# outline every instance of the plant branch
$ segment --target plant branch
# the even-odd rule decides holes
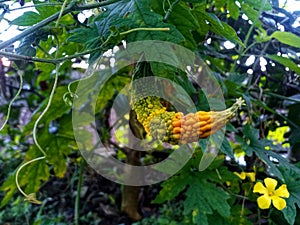
[[[89,54],[93,52],[102,48],[102,46],[101,46],[94,49],[88,50],[80,53],[65,57],[63,57],[55,59],[51,59],[39,58],[28,56],[20,55],[12,53],[0,51],[0,55],[1,55],[10,59],[15,60],[21,60],[35,62],[39,62],[46,63],[55,64],[78,57]]]
[[[28,28],[21,33],[10,39],[1,43],[0,44],[0,49],[6,48],[7,47],[17,41],[25,37],[30,34],[31,34],[48,24],[54,21],[59,18],[60,14],[63,16],[71,12],[75,11],[79,11],[91,9],[104,6],[120,1],[121,0],[106,0],[108,1],[85,5],[81,6],[78,6],[73,3],[74,4],[70,4],[62,11],[60,11],[54,14],[40,22]]]

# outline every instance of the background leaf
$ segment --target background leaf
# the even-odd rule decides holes
[[[272,33],[271,37],[276,39],[282,43],[285,44],[298,48],[300,48],[300,37],[290,32],[278,31],[276,31]]]
[[[300,74],[300,67],[290,59],[288,58],[276,55],[267,55],[268,58],[277,62],[281,64],[286,67],[287,67],[298,74]]]

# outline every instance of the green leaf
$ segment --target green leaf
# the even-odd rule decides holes
[[[168,64],[161,63],[155,62],[150,62],[151,68],[152,73],[156,76],[162,77],[171,80],[182,87],[186,92],[189,96],[195,93],[195,89],[194,87],[187,76],[185,72]],[[170,49],[169,53],[164,55],[156,53],[157,54],[157,58],[161,58],[161,61],[164,61],[177,60],[177,58],[176,54],[170,54],[172,50]],[[180,93],[183,93],[179,91],[174,93],[174,97],[171,98],[175,98],[180,102],[187,107],[189,107],[189,103],[190,105],[192,103],[187,99],[188,100],[183,100],[184,97],[187,98]]]
[[[94,38],[99,38],[99,34],[96,28],[96,26],[90,26],[92,27],[81,28],[75,29],[71,31],[72,35],[66,40],[69,42],[74,42],[78,43],[87,44]]]
[[[131,42],[131,41],[150,40],[159,40],[172,42],[177,43],[184,41],[184,36],[178,31],[174,25],[167,23],[163,23],[163,17],[159,14],[153,12],[149,6],[151,1],[147,0],[132,0],[134,8],[134,13],[129,14],[128,18],[135,22],[134,27],[152,27],[163,28],[167,27],[170,28],[170,31],[140,31],[129,34],[127,40]]]
[[[234,83],[236,83],[236,85],[241,86],[242,86],[242,83],[248,78],[248,74],[232,73],[230,73],[228,79],[226,81],[228,80]]]
[[[118,25],[117,29],[118,28],[119,28],[121,19],[123,19],[125,23],[124,22],[123,26],[128,25],[128,27],[131,27],[130,23],[134,23],[129,18],[128,20],[128,15],[136,13],[135,12],[135,4],[134,0],[122,0],[115,3],[109,5],[105,7],[105,12],[101,13],[98,17],[96,17],[94,21],[97,27],[99,36],[106,38],[110,32],[110,27]]]
[[[38,191],[42,183],[48,180],[50,176],[49,169],[48,165],[47,165],[45,160],[40,160],[30,164],[26,166],[20,171],[18,179],[20,185],[23,189],[25,187],[24,191],[28,194],[35,193]],[[5,206],[13,196],[16,191],[17,191],[17,187],[15,181],[15,173],[13,173],[3,184],[0,189],[1,191],[5,191],[6,193],[3,199],[2,199],[0,207]],[[32,150],[27,151],[26,155],[26,159],[23,163],[40,156],[40,152],[34,147],[30,149]]]
[[[25,43],[21,43],[19,47],[17,48],[16,49],[16,53],[20,55],[28,56],[32,56],[32,57],[36,55],[36,50],[35,48],[31,46],[31,42],[30,44]]]
[[[290,198],[286,199],[287,207],[282,210],[283,215],[284,213],[284,217],[290,225],[295,223],[296,213],[297,215],[296,204],[299,208],[300,206],[300,172],[295,170],[291,168],[285,167],[287,168],[281,168],[281,170],[285,179],[288,190],[290,194]]]
[[[12,21],[11,22],[12,25],[25,26],[31,26],[41,21],[41,16],[37,13],[30,11],[28,12],[26,12],[22,15],[18,17]]]
[[[51,135],[50,137],[49,135],[49,140],[50,142],[46,149],[46,151],[48,155],[48,160],[49,164],[53,165],[54,172],[57,177],[63,178],[67,169],[67,162],[66,157],[67,159],[68,154],[70,154],[72,150],[69,145],[70,145],[70,141],[60,137],[55,137]],[[75,143],[72,142],[74,145]]]
[[[261,11],[267,11],[272,9],[272,6],[268,0],[245,0],[246,3],[255,8]]]
[[[66,104],[63,100],[63,96],[68,90],[67,91],[67,86],[59,86],[55,91],[50,108],[48,110],[42,119],[41,118],[40,124],[48,124],[52,121],[59,118],[68,112],[71,108],[70,106]],[[43,102],[38,109],[31,120],[24,128],[24,133],[27,134],[27,133],[32,131],[35,122],[38,117],[40,112],[44,109],[49,100],[49,98],[48,98],[43,101]]]
[[[215,0],[214,3],[215,7],[219,9],[222,9],[223,7],[223,10],[226,3],[226,0]]]
[[[169,15],[167,22],[175,26],[178,31],[183,35],[185,39],[183,45],[188,48],[192,50],[195,50],[197,44],[194,38],[193,32],[195,32],[199,30],[200,26],[197,19],[195,17],[192,13],[192,11],[190,7],[185,3],[180,3],[175,5],[172,9],[172,11]],[[160,0],[157,0],[154,5],[158,7],[153,9],[160,14],[163,15],[165,14],[165,10],[162,5]]]
[[[163,182],[162,187],[162,189],[156,197],[152,202],[153,203],[160,204],[166,201],[168,201],[174,199],[180,192],[184,190],[186,186],[190,181],[191,180],[186,177],[181,175],[176,175]]]
[[[205,215],[209,214],[212,214],[213,212],[209,204],[206,200],[204,195],[203,194],[202,189],[203,191],[203,183],[202,185],[203,180],[202,180],[198,182],[196,182],[190,186],[186,193],[186,199],[184,202],[184,215],[187,215],[192,214],[193,218],[193,222],[196,224],[208,225],[207,216]]]
[[[242,46],[244,47],[244,45],[240,38],[238,37],[236,32],[231,26],[226,23],[221,21],[213,14],[209,13],[205,13],[205,16],[207,20],[210,24],[211,26],[211,30],[215,33],[220,35],[224,37],[230,41],[237,43]]]
[[[260,12],[254,9],[252,5],[247,4],[243,3],[245,4],[241,4],[241,7],[246,16],[257,26],[255,27],[261,27],[262,25],[261,26],[261,21],[259,20]]]
[[[282,43],[285,44],[298,48],[300,48],[300,37],[290,32],[278,31],[276,31],[272,33],[271,37],[276,39]]]
[[[46,153],[47,154],[46,161],[51,165],[52,165],[56,176],[62,178],[66,171],[67,167],[67,163],[66,159],[73,149],[69,146],[76,146],[74,136],[67,133],[66,129],[72,130],[72,121],[71,114],[69,114],[60,122],[61,126],[57,127],[58,131],[55,133],[49,133],[47,126],[39,130],[37,138],[40,144]],[[32,145],[26,155],[28,154],[28,158],[41,154],[39,150],[36,145]]]
[[[26,193],[30,194],[31,193],[36,193],[44,182],[48,180],[50,176],[49,169],[48,164],[47,166],[46,160],[40,160],[38,161],[33,163],[25,167],[20,175],[20,185],[25,187],[25,189]]]
[[[203,0],[181,0],[185,2],[198,3],[203,3]]]
[[[247,145],[242,145],[248,149],[244,151],[255,152],[258,157],[270,167],[270,172],[277,176],[279,179],[283,180],[283,176],[280,170],[279,171],[279,166],[292,168],[296,171],[300,172],[300,170],[296,167],[294,165],[290,164],[288,160],[275,152],[272,150],[266,150],[266,147],[270,147],[272,149],[276,149],[274,145],[273,147],[272,141],[264,139],[259,139],[259,130],[257,129],[252,128],[249,124],[246,124],[243,128],[243,133],[247,140],[248,138],[248,143],[246,140]],[[274,161],[275,158],[277,162]],[[270,159],[272,158],[273,160]]]
[[[276,55],[267,55],[268,58],[281,64],[286,67],[287,67],[298,74],[300,74],[300,67],[290,59],[288,58]],[[300,37],[299,40],[300,42]]]
[[[236,5],[235,0],[227,0],[227,8],[231,17],[236,20],[238,19],[240,13],[239,9],[240,8]]]
[[[36,11],[37,9],[38,13],[30,11],[24,13],[11,22],[11,24],[21,26],[31,26],[47,18],[60,10],[60,7],[56,6],[38,6],[38,3],[36,6]],[[67,16],[62,17],[63,22],[70,21],[71,16],[69,15],[65,15]]]
[[[11,199],[17,190],[17,187],[15,183],[15,177],[14,175],[10,175],[6,181],[4,182],[0,188],[0,190],[6,192],[5,195],[1,201],[0,208],[4,207]]]
[[[151,9],[151,1],[147,0],[129,0],[131,1],[125,0],[109,5],[106,9],[105,13],[101,13],[95,20],[95,23],[97,26],[100,37],[107,37],[110,32],[110,28],[114,26],[118,29],[123,27],[127,30],[135,28],[147,27],[154,28],[170,28],[170,31],[139,31],[133,32],[128,34],[126,40],[130,42],[142,40],[159,40],[168,41],[176,43],[182,42],[184,39],[183,35],[178,31],[174,25],[163,22],[163,17],[155,12]]]
[[[229,194],[220,188],[216,187],[216,185],[208,182],[205,180],[198,179],[194,179],[190,185],[186,193],[186,199],[184,203],[184,214],[187,215],[191,213],[196,224],[208,224],[207,219],[207,215],[213,213],[213,210],[217,211],[222,217],[228,218],[230,215],[230,207],[227,201],[228,197],[229,199]]]
[[[191,11],[193,15],[197,20],[197,22],[199,25],[197,32],[199,33],[199,36],[197,40],[195,35],[194,38],[199,42],[204,41],[205,38],[204,37],[207,33],[209,30],[209,26],[206,22],[205,10],[205,6],[203,6],[195,5],[195,6],[192,11]]]
[[[36,8],[36,9],[39,13],[43,19],[48,18],[50,16],[51,16],[57,12],[61,10],[61,6],[48,6],[42,5],[44,6],[37,4],[36,5],[35,4]]]
[[[233,159],[234,157],[233,149],[232,148],[229,142],[225,136],[224,138],[222,134],[223,140],[220,150],[222,151],[220,152],[222,152]],[[219,132],[221,132],[220,130]]]

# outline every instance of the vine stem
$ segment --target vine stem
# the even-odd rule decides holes
[[[56,69],[55,74],[53,87],[52,87],[48,102],[45,108],[36,121],[33,128],[33,136],[34,142],[38,148],[43,154],[45,156],[47,156],[46,152],[43,149],[40,145],[38,141],[36,136],[37,132],[37,128],[40,121],[44,116],[49,109],[51,105],[58,82],[59,71],[60,65],[59,63],[56,63]],[[55,27],[58,27],[59,23],[59,19],[60,20],[64,10],[68,1],[69,0],[65,0],[60,11]],[[57,47],[56,51],[55,58],[57,58],[59,53],[59,48],[60,46],[58,38],[55,36],[57,43]]]
[[[17,99],[20,94],[22,90],[23,84],[23,78],[20,72],[18,72],[18,73],[20,80],[20,85],[18,90],[16,94],[12,100],[10,102],[8,106],[7,113],[6,117],[1,127],[0,126],[0,131],[4,128],[8,121],[10,116],[11,109],[13,102]]]
[[[146,28],[140,27],[142,28],[137,28],[131,29],[127,31],[123,32],[120,33],[121,37],[122,35],[126,35],[133,32],[138,31],[168,31],[171,29],[167,27],[165,28]]]
[[[38,148],[42,153],[45,156],[47,156],[46,152],[43,149],[40,145],[37,139],[37,128],[39,123],[46,113],[50,107],[52,102],[57,85],[58,81],[58,71],[60,66],[58,63],[56,66],[56,70],[54,82],[49,98],[48,102],[45,109],[43,111],[38,118],[35,123],[33,129],[33,138],[34,142]]]
[[[59,58],[51,59],[39,58],[22,55],[20,55],[8,52],[0,51],[0,55],[1,55],[8,58],[13,59],[36,62],[40,62],[44,63],[55,64],[71,59],[85,55],[89,54],[93,52],[102,48],[102,47],[103,46],[99,47],[89,50],[76,54],[69,56]]]
[[[33,139],[35,144],[39,150],[43,155],[43,156],[35,158],[21,165],[18,169],[16,173],[15,180],[16,185],[21,194],[24,196],[26,201],[37,204],[41,204],[42,202],[36,199],[35,193],[27,194],[22,190],[18,181],[19,174],[22,169],[26,166],[32,163],[46,158],[47,156],[46,152],[43,149],[40,145],[37,139],[37,128],[40,121],[44,116],[50,107],[53,99],[54,95],[58,82],[60,63],[56,63],[56,68],[54,82],[50,94],[49,99],[45,108],[35,122],[33,129]],[[60,43],[59,44],[59,40],[56,35],[55,38],[57,42],[55,58],[57,58],[59,53]],[[65,0],[60,12],[63,12],[65,4],[69,0]],[[56,25],[57,26],[59,25],[59,21],[60,17],[59,16]]]
[[[55,28],[57,28],[59,24],[59,22],[62,16],[67,4],[68,0],[65,0],[62,6],[57,19],[56,21]]]
[[[108,5],[119,1],[121,0],[107,0],[107,1],[91,4],[80,6],[78,6],[73,3],[68,6],[62,11],[58,12],[52,15],[40,22],[28,28],[21,33],[10,39],[1,43],[0,44],[0,49],[6,48],[7,47],[20,39],[25,37],[30,34],[31,34],[50,23],[58,19],[60,14],[62,16],[74,11],[79,11],[91,9],[100,7]]]
[[[21,165],[16,172],[15,178],[15,182],[18,189],[20,193],[24,196],[26,201],[37,204],[41,204],[41,202],[36,199],[34,193],[30,194],[26,194],[22,189],[18,181],[19,174],[22,169],[26,166],[32,163],[46,158],[46,156],[40,156],[42,157],[35,158]]]

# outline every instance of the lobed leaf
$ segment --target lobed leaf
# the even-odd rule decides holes
[[[208,224],[207,217],[208,214],[212,214],[214,210],[218,212],[222,217],[228,218],[230,215],[230,207],[227,201],[229,197],[228,193],[223,190],[219,188],[214,184],[210,183],[205,180],[198,179],[194,179],[186,193],[187,197],[184,203],[184,214],[186,215],[192,213],[196,224]]]
[[[184,190],[187,185],[190,181],[190,179],[185,177],[181,175],[176,175],[163,182],[162,187],[162,189],[156,197],[152,202],[153,203],[160,204],[166,201],[168,201],[174,199],[180,192]]]

